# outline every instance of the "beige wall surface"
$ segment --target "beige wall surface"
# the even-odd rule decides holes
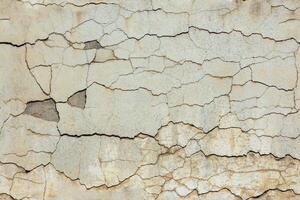
[[[0,200],[230,200],[300,200],[300,78],[300,0],[295,0],[0,0]]]

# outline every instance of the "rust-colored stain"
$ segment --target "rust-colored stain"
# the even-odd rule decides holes
[[[254,16],[260,16],[262,12],[262,2],[260,1],[255,1],[251,4],[250,9],[250,14]]]

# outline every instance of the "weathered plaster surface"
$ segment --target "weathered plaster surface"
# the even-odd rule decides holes
[[[298,72],[300,68],[300,0],[294,0],[66,0],[0,0],[0,200],[174,200],[178,199],[195,200],[300,200],[300,83]]]

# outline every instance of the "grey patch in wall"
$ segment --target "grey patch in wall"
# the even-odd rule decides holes
[[[100,49],[101,47],[100,43],[96,40],[91,41],[85,42],[85,45],[84,50],[93,49]]]
[[[69,105],[83,109],[85,108],[86,100],[86,90],[81,91],[77,92],[70,97],[69,97],[67,102]]]
[[[43,101],[39,101],[31,102],[27,103],[27,106],[24,112],[24,114],[32,115],[32,116],[43,119],[49,121],[53,121],[58,122],[59,120],[59,116],[57,111],[55,102],[51,99],[48,99]]]

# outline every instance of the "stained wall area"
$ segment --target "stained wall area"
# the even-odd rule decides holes
[[[0,0],[0,200],[9,200],[190,200],[300,200],[300,82],[299,78],[300,60],[300,0],[294,0],[76,0]]]

